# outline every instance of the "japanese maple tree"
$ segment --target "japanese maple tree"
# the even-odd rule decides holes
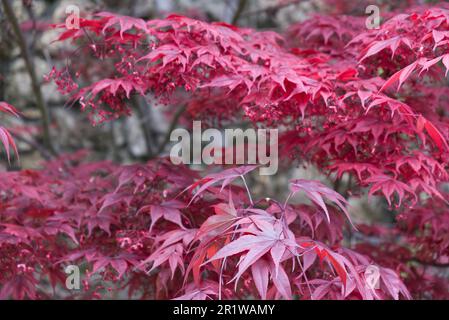
[[[162,155],[143,164],[121,165],[110,162],[85,162],[83,153],[65,155],[45,163],[45,169],[1,173],[0,186],[0,298],[51,299],[65,284],[64,265],[81,265],[86,276],[80,291],[63,291],[66,297],[83,299],[121,297],[159,299],[449,299],[449,280],[439,270],[449,265],[448,147],[449,121],[447,74],[449,69],[449,8],[444,5],[419,6],[388,13],[379,28],[367,30],[364,17],[345,15],[320,15],[289,27],[285,32],[260,31],[217,22],[206,22],[179,15],[149,21],[107,12],[93,13],[80,19],[80,29],[66,29],[65,24],[53,26],[61,32],[57,40],[74,46],[63,67],[54,67],[45,79],[55,81],[59,91],[68,97],[68,104],[85,111],[94,125],[131,114],[134,98],[153,96],[164,109],[166,104],[185,106],[184,124],[195,118],[219,126],[246,119],[255,127],[279,129],[282,169],[309,163],[340,186],[339,191],[317,180],[291,179],[285,186],[282,200],[254,193],[247,179],[258,166],[211,167],[204,174],[182,165],[175,165]],[[359,198],[365,195],[383,197],[395,220],[394,227],[353,221],[349,212],[348,197]],[[378,287],[368,287],[365,270],[374,264],[379,270]],[[6,150],[15,146],[9,132],[0,127],[0,138]],[[1,102],[0,111],[18,115],[11,105]]]

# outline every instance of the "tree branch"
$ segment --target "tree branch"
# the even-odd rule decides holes
[[[235,12],[232,20],[232,24],[235,25],[238,21],[242,14],[246,6],[247,2],[247,0],[239,0],[239,2],[237,8]]]

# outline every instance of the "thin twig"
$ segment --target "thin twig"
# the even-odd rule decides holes
[[[31,139],[28,139],[22,136],[17,134],[11,130],[9,130],[11,135],[17,140],[22,142],[32,147],[38,151],[42,156],[45,160],[49,160],[53,158],[52,154],[45,148],[41,145],[35,141]]]
[[[222,294],[223,278],[224,268],[225,270],[227,260],[227,256],[223,258],[222,264],[220,269],[219,282],[218,296],[218,300],[222,300]],[[238,224],[234,226],[233,233],[231,237],[231,242],[235,239],[235,235],[239,226]]]

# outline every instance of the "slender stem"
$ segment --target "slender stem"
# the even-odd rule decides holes
[[[254,207],[254,203],[249,189],[244,176],[242,174],[241,177],[245,186],[247,193],[252,207],[253,205]]]
[[[218,295],[218,300],[222,300],[222,287],[223,279],[222,279],[227,257],[224,257],[220,268],[219,282]]]
[[[294,193],[289,193],[289,194],[284,204],[284,211],[286,207],[288,203],[288,202],[293,194]]]
[[[36,73],[33,60],[31,56],[23,34],[21,30],[17,19],[10,4],[9,0],[2,0],[4,10],[7,18],[11,25],[20,49],[21,55],[24,60],[26,68],[31,80],[32,89],[36,100],[36,104],[40,111],[42,119],[43,138],[43,142],[46,148],[54,155],[55,151],[51,142],[50,129],[50,119],[48,110],[43,98],[39,82]]]

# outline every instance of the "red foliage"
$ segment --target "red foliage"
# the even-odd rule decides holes
[[[444,183],[448,181],[449,149],[447,142],[449,131],[446,76],[449,68],[449,11],[443,7],[418,7],[406,14],[393,15],[377,29],[366,31],[363,18],[347,16],[321,16],[291,27],[286,35],[240,28],[222,23],[208,23],[176,15],[149,21],[102,12],[89,19],[81,19],[81,29],[63,31],[58,40],[73,40],[79,47],[76,54],[93,55],[97,67],[88,69],[81,58],[62,70],[53,69],[48,77],[54,79],[59,89],[88,112],[93,122],[101,122],[131,113],[128,103],[133,95],[154,94],[162,103],[177,102],[185,104],[192,118],[223,121],[247,118],[257,125],[282,129],[281,147],[286,158],[313,162],[323,173],[351,176],[356,182],[351,193],[357,196],[364,192],[381,195],[400,212],[396,227],[359,226],[358,242],[344,247],[344,225],[349,218],[346,198],[318,181],[296,180],[290,182],[290,193],[284,202],[266,198],[253,199],[243,177],[255,168],[251,166],[228,169],[199,179],[191,169],[175,167],[163,158],[144,165],[120,166],[109,163],[78,163],[77,156],[68,156],[46,164],[46,170],[3,173],[1,181],[0,242],[1,298],[45,298],[51,296],[51,290],[64,282],[61,265],[82,263],[89,278],[98,272],[104,281],[96,285],[91,281],[75,294],[82,298],[108,297],[107,285],[113,283],[117,291],[145,298],[210,298],[357,299],[448,298],[448,282],[434,270],[449,264],[448,207]],[[366,285],[365,270],[371,264],[380,264],[380,287],[373,290]],[[289,198],[302,191],[313,204],[291,204]],[[7,148],[11,139],[1,139]]]
[[[27,170],[3,174],[0,183],[2,204],[0,238],[2,257],[0,263],[2,288],[0,298],[49,298],[54,288],[64,283],[63,266],[67,264],[85,265],[86,283],[91,283],[73,296],[86,299],[109,295],[105,291],[108,283],[114,283],[116,291],[145,298],[205,297],[214,298],[245,298],[251,296],[263,298],[320,298],[325,296],[335,298],[399,298],[399,291],[405,298],[410,295],[392,270],[382,269],[389,277],[382,278],[381,288],[375,291],[367,288],[364,279],[364,269],[373,261],[341,246],[343,217],[335,207],[326,206],[323,197],[336,204],[341,211],[346,212],[346,202],[340,195],[318,182],[302,180],[291,181],[292,194],[301,190],[318,206],[282,204],[274,200],[252,199],[241,186],[231,184],[232,180],[241,178],[256,166],[231,169],[209,175],[194,184],[195,173],[186,168],[175,167],[166,159],[141,165],[117,166],[107,162],[88,164],[78,163],[83,153],[62,158],[46,164],[47,169],[39,171]],[[92,279],[98,271],[102,277],[102,282],[96,284]],[[198,190],[191,196],[192,185]]]

